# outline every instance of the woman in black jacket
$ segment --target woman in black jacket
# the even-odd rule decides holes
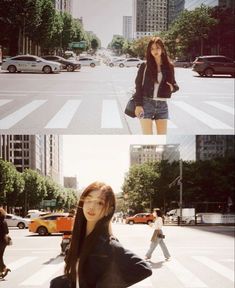
[[[8,273],[10,270],[11,269],[7,268],[4,262],[3,257],[6,246],[7,246],[6,237],[8,234],[9,233],[7,224],[5,220],[6,211],[2,208],[0,208],[0,278],[4,278]]]
[[[166,100],[171,97],[171,94],[179,89],[178,85],[176,83],[174,75],[174,67],[169,58],[162,40],[158,37],[152,37],[148,44],[146,55],[146,63],[141,64],[135,81],[136,85],[136,92],[134,96],[136,107],[135,114],[140,120],[143,134],[153,134],[153,121],[156,125],[157,134],[166,134],[167,130],[168,108],[167,102]]]
[[[51,281],[51,288],[68,287],[91,288],[121,288],[128,287],[144,279],[152,274],[151,268],[148,263],[130,251],[123,248],[116,238],[112,236],[111,226],[111,222],[115,209],[115,197],[111,187],[103,183],[98,182],[94,182],[85,189],[81,196],[78,206],[75,219],[70,249],[66,258],[65,273],[68,276],[63,278],[59,277]]]

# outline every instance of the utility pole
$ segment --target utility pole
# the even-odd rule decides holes
[[[182,161],[182,159],[180,159],[180,176],[179,180],[180,190],[179,208],[180,208],[180,226],[182,223],[182,211],[183,195],[183,171],[182,171],[183,169],[182,164],[183,166]]]

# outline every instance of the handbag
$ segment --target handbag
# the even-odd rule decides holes
[[[11,246],[13,244],[12,239],[9,235],[5,235],[5,241],[7,246]]]
[[[125,108],[124,113],[128,116],[132,118],[135,118],[136,117],[135,112],[136,105],[135,104],[135,92],[134,92],[130,99],[129,99]],[[145,68],[142,81],[142,88],[144,83],[146,70],[147,69],[147,65],[146,64]]]

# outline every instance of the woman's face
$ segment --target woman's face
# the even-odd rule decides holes
[[[154,58],[159,57],[160,57],[162,53],[162,49],[158,44],[154,43],[153,43],[151,47],[151,53]]]
[[[91,192],[85,197],[83,207],[83,212],[87,222],[94,222],[94,224],[104,217],[106,209],[105,208],[105,200],[102,196],[102,192],[98,190],[96,190]]]

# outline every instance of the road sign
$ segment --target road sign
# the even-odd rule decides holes
[[[69,47],[72,48],[82,48],[82,49],[86,47],[86,41],[81,41],[79,42],[75,42],[69,43]]]
[[[53,199],[49,200],[43,200],[42,202],[42,206],[47,207],[57,206],[56,205],[56,199]]]

